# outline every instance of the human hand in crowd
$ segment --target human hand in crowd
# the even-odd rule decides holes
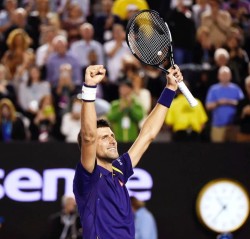
[[[228,99],[224,98],[222,98],[217,101],[217,105],[232,105],[236,106],[237,105],[237,101],[235,100]]]
[[[120,109],[123,110],[130,107],[132,103],[132,95],[128,95],[127,97],[121,99],[120,102]]]
[[[0,84],[0,92],[4,94],[4,92],[5,94],[7,90],[5,85],[4,84]]]
[[[242,113],[242,118],[244,118],[246,116],[250,116],[250,105],[247,105],[243,108]]]
[[[167,74],[167,83],[166,87],[174,91],[176,91],[178,87],[178,82],[179,82],[183,81],[183,77],[181,72],[178,66],[176,65],[172,66],[172,67],[168,69],[169,74]]]
[[[85,81],[86,85],[90,86],[94,86],[101,82],[105,77],[106,71],[106,70],[103,65],[91,65],[87,67],[85,74]]]

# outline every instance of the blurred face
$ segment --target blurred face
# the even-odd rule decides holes
[[[223,56],[225,55],[220,55],[216,60],[216,64],[219,66],[223,66],[227,65],[228,60],[227,57]]]
[[[218,80],[219,78],[220,83],[225,84],[229,83],[231,80],[231,73],[232,72],[228,71],[224,70],[226,71],[219,71],[218,76]]]
[[[57,53],[62,55],[66,53],[67,49],[67,47],[65,43],[61,41],[58,41],[55,45],[55,49],[57,52]]]
[[[43,10],[47,11],[49,8],[49,1],[47,0],[37,0],[37,8],[39,11]]]
[[[69,16],[73,18],[76,18],[81,16],[82,15],[81,12],[81,8],[79,6],[75,5],[71,5],[69,11]]]
[[[103,11],[107,12],[111,11],[113,5],[113,1],[111,0],[102,0],[102,3]]]
[[[113,38],[117,40],[124,40],[125,38],[125,32],[122,26],[118,25],[115,25],[113,28]]]
[[[119,90],[119,94],[121,98],[125,98],[131,94],[132,90],[132,88],[124,84],[122,84],[121,86],[120,84]]]
[[[20,27],[21,27],[25,26],[27,18],[25,12],[23,11],[17,11],[15,14],[14,20],[15,24],[16,24]]]
[[[51,96],[49,96],[49,95],[45,97],[43,103],[43,107],[50,105],[52,105],[52,101]]]
[[[45,33],[46,40],[47,42],[51,42],[52,41],[56,34],[57,33],[53,30],[47,30]]]
[[[83,27],[81,30],[81,34],[83,39],[88,40],[92,40],[93,38],[94,32],[93,28],[89,27]]]
[[[34,80],[39,80],[40,78],[40,72],[36,67],[32,67],[30,70],[30,77]]]
[[[2,108],[2,112],[1,113],[3,118],[9,118],[10,116],[10,110],[8,106],[6,105],[5,104]]]
[[[11,11],[17,8],[17,1],[15,0],[7,0],[5,5],[5,9],[8,11]]]
[[[64,206],[64,211],[67,213],[71,213],[72,211],[72,213],[76,211],[76,203],[74,198],[68,197],[70,198],[67,198]]]
[[[97,158],[102,161],[110,162],[110,163],[118,157],[117,144],[114,134],[110,128],[108,127],[100,127],[102,128],[97,128]]]
[[[235,37],[231,36],[233,37],[228,38],[227,43],[228,47],[232,49],[237,48],[238,48],[239,44],[237,39],[235,38],[237,37]]]
[[[19,34],[15,36],[14,41],[14,45],[17,46],[23,46],[24,42],[24,39],[21,34]]]
[[[212,10],[213,11],[217,11],[219,8],[219,2],[218,4],[217,0],[209,0],[208,2]]]

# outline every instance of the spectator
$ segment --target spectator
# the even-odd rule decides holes
[[[56,123],[56,114],[52,95],[46,95],[40,100],[39,104],[39,108],[36,115],[34,119],[34,125],[36,126],[33,130],[32,135],[33,133],[33,138],[34,140],[38,140],[41,142],[46,142],[54,140],[53,133],[54,128]]]
[[[74,98],[72,103],[71,110],[71,111],[63,115],[62,119],[61,128],[61,132],[64,136],[65,134],[65,140],[66,142],[75,143],[77,142],[77,137],[80,130],[80,120],[81,106],[81,102],[79,99],[75,98]]]
[[[72,77],[74,85],[77,86],[81,84],[82,82],[81,69],[79,64],[75,57],[67,50],[68,43],[66,37],[65,37],[61,35],[57,35],[53,40],[53,44],[55,51],[53,54],[51,54],[47,61],[46,66],[46,70],[47,80],[51,83],[52,87],[52,88],[56,88],[58,84],[60,73],[60,66],[63,64],[70,64],[72,68]]]
[[[101,0],[102,10],[100,14],[94,16],[93,23],[95,31],[96,29],[95,39],[102,43],[112,40],[112,33],[113,25],[117,24],[121,24],[122,21],[121,21],[120,17],[112,13],[113,1],[114,0]]]
[[[195,24],[197,30],[200,26],[201,22],[201,16],[203,12],[210,10],[210,7],[207,0],[197,0],[194,2],[196,3],[192,5],[192,9],[193,17]]]
[[[26,138],[26,134],[25,127],[24,123],[21,118],[16,111],[15,107],[12,102],[8,99],[1,99],[0,102],[0,141],[7,142],[19,140],[25,140]]]
[[[195,44],[195,34],[196,30],[195,23],[192,17],[192,13],[190,10],[191,1],[179,0],[175,9],[170,10],[167,17],[167,21],[173,38],[174,56],[176,64],[180,65],[181,64],[187,64],[192,62],[193,58],[193,52]]]
[[[223,47],[226,42],[226,39],[228,31],[229,30],[232,23],[232,19],[230,15],[227,11],[220,9],[221,5],[221,0],[210,0],[208,1],[211,10],[205,11],[201,16],[201,25],[203,26],[207,26],[210,30],[210,36],[211,42],[215,48]]]
[[[13,15],[14,12],[17,7],[17,0],[4,0],[4,9],[0,11],[0,43],[5,43],[3,42],[4,38],[3,33],[12,25]],[[0,54],[0,59],[1,57],[2,54]],[[1,48],[0,53],[1,53],[2,49]]]
[[[127,55],[127,56],[123,58],[123,64],[122,71],[125,77],[131,79],[133,86],[134,96],[137,102],[141,104],[143,108],[144,112],[144,117],[140,123],[140,128],[146,116],[147,116],[151,109],[152,103],[152,99],[150,91],[144,87],[144,82],[143,75],[144,75],[141,71],[141,65],[139,61],[131,55]]]
[[[8,49],[5,53],[2,59],[3,65],[4,63],[10,73],[10,78],[12,81],[17,71],[17,67],[22,64],[23,64],[24,60],[27,56],[28,55],[28,51],[31,41],[30,37],[27,34],[23,29],[14,29],[9,35],[7,41]]]
[[[224,1],[222,6],[224,10],[228,11],[230,14],[233,20],[238,25],[241,18],[243,14],[244,15],[250,14],[250,4],[248,1],[244,0],[227,0],[229,1]]]
[[[213,85],[209,88],[206,100],[206,109],[212,113],[211,130],[211,142],[220,142],[235,141],[235,128],[234,123],[237,107],[238,101],[244,98],[243,92],[238,85],[231,83],[232,77],[231,70],[227,66],[223,66],[219,68],[218,77],[219,83]]]
[[[32,50],[34,49],[29,48],[24,55],[23,62],[17,67],[16,72],[14,76],[13,83],[17,90],[17,91],[19,90],[19,86],[21,82],[27,82],[29,78],[29,71],[30,67],[34,65],[35,63],[35,52]]]
[[[193,59],[194,63],[201,65],[202,69],[205,70],[210,70],[214,64],[214,54],[215,50],[214,47],[211,42],[210,35],[210,30],[208,27],[204,26],[200,26],[197,30],[196,35],[196,42],[195,46],[194,57]]]
[[[68,6],[70,2],[71,1],[63,0],[59,0],[57,1],[50,1],[50,8],[52,12],[57,12],[59,16],[60,19],[62,19],[66,14]]]
[[[12,16],[13,16],[12,20],[11,25],[8,29],[5,30],[4,35],[4,41],[7,41],[9,35],[13,30],[17,29],[21,29],[25,31],[32,40],[30,43],[31,43],[31,47],[35,49],[36,48],[35,43],[37,43],[37,36],[34,29],[31,28],[33,27],[29,25],[27,19],[28,15],[26,10],[22,8],[18,8],[16,9],[15,9]],[[3,47],[3,48],[4,53],[7,49],[7,45],[4,44]]]
[[[94,29],[92,25],[93,24],[87,23],[83,23],[80,28],[80,32],[82,39],[73,43],[71,46],[71,52],[72,54],[77,60],[81,66],[84,73],[85,68],[92,63],[90,57],[89,59],[89,54],[93,52],[93,50],[96,54],[96,61],[93,63],[100,65],[104,65],[104,57],[102,44],[97,41],[93,39],[94,35]]]
[[[172,132],[172,140],[176,142],[185,141],[195,141],[197,142],[202,140],[202,134],[207,122],[208,118],[205,110],[202,103],[199,99],[195,99],[198,101],[198,105],[192,108],[183,94],[180,93],[180,91],[177,91],[178,95],[172,102],[173,107],[170,108],[166,118],[165,122],[170,128]],[[188,82],[185,82],[187,86],[189,86]]]
[[[72,66],[69,64],[62,64],[60,67],[60,72],[58,84],[54,92],[55,102],[55,103],[57,107],[58,114],[61,116],[65,113],[69,111],[70,105],[70,99],[73,94],[74,94],[75,87],[72,76]]]
[[[116,136],[116,140],[119,142],[133,142],[137,138],[139,131],[139,122],[143,119],[144,115],[143,107],[136,101],[133,95],[133,86],[130,80],[125,78],[120,80],[119,88],[119,92],[120,98],[116,100],[111,102],[111,108],[107,115],[107,118],[110,122],[113,130]]]
[[[35,50],[37,49],[41,42],[40,43],[41,35],[41,28],[45,26],[48,26],[49,22],[50,15],[53,14],[57,14],[51,12],[49,4],[49,0],[36,0],[35,3],[35,10],[30,12],[27,19],[28,24],[33,30],[33,35],[36,37],[32,39],[34,40],[33,45]]]
[[[120,72],[122,68],[122,60],[125,54],[131,54],[131,53],[129,49],[125,40],[125,32],[123,26],[120,24],[115,24],[113,27],[113,40],[104,43],[104,49],[106,60],[107,68],[108,78],[111,83],[116,84],[117,81],[120,75]]]
[[[224,48],[217,48],[214,53],[214,63],[211,68],[209,76],[209,81],[210,85],[217,83],[218,71],[222,66],[228,66],[229,64],[230,56],[228,51]]]
[[[74,3],[81,7],[81,11],[83,15],[84,21],[86,21],[86,18],[89,16],[90,12],[90,0],[75,0],[71,1],[63,0],[59,0],[57,1],[50,1],[50,5],[51,9],[53,12],[57,12],[60,16],[61,20],[62,19],[66,17],[67,17],[67,10],[70,4],[71,3],[73,2]]]
[[[42,81],[40,77],[40,71],[38,67],[34,65],[29,69],[29,78],[27,82],[21,82],[19,87],[18,94],[19,104],[24,114],[30,121],[30,130],[32,133],[35,126],[33,125],[34,119],[38,111],[38,109],[39,103],[44,96],[47,95],[51,94],[51,91],[49,83],[45,81]],[[33,140],[35,139],[34,134],[31,134],[31,139]]]
[[[76,204],[74,196],[68,195],[64,195],[62,198],[61,204],[62,210],[54,214],[50,215],[49,220],[49,222],[48,239],[82,239],[82,235],[81,237],[82,231],[79,216],[76,208]]]
[[[50,54],[54,52],[54,48],[52,43],[53,39],[56,35],[56,28],[53,26],[45,26],[41,28],[41,35],[43,40],[42,41],[42,45],[39,46],[36,51],[36,65],[42,69],[46,64],[47,59],[49,58]]]
[[[244,81],[248,74],[248,68],[249,58],[246,51],[243,49],[242,45],[242,41],[243,37],[242,34],[239,29],[235,28],[231,28],[230,34],[228,35],[227,40],[226,47],[228,51],[230,56],[229,63],[228,65],[234,74],[234,83],[236,83],[242,87],[243,90],[244,88]]]
[[[8,77],[7,71],[6,67],[2,64],[0,64],[0,100],[4,98],[7,98],[11,100],[15,107],[17,107],[17,101],[16,92],[12,84],[9,82]]]
[[[90,17],[91,11],[91,0],[74,0],[74,2],[78,4],[81,8],[81,12],[83,13],[84,21],[88,21],[86,20]]]
[[[245,80],[245,84],[246,96],[244,99],[240,100],[238,105],[237,106],[237,124],[239,127],[239,131],[236,138],[237,142],[250,142],[250,74]]]
[[[141,201],[135,197],[133,195],[131,198],[130,196],[131,203],[135,218],[135,239],[157,239],[158,237],[158,232],[156,223],[155,219],[153,215],[146,207],[146,206],[145,202]]]
[[[59,14],[49,14],[48,18],[49,22],[48,24],[49,26],[53,26],[56,30],[56,34],[58,35],[62,35],[66,37],[67,39],[67,33],[63,28],[62,30],[62,25],[61,27],[62,23],[61,20],[58,15]]]
[[[78,3],[72,2],[74,3],[70,3],[68,7],[68,13],[66,17],[62,20],[62,28],[67,32],[67,36],[69,44],[70,47],[72,43],[79,40],[80,38],[80,36],[79,27],[84,23],[85,19],[82,11],[80,5],[76,4]]]

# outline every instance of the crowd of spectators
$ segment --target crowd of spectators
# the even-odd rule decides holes
[[[106,117],[110,122],[120,142],[132,142],[136,137],[144,119],[157,102],[165,83],[165,76],[159,69],[141,64],[131,53],[126,42],[125,29],[129,18],[139,10],[136,3],[126,5],[127,17],[122,17],[112,12],[113,0],[60,0],[56,1],[42,0],[3,0],[0,13],[0,141],[6,142],[15,140],[38,141],[42,142],[57,141],[76,142],[80,124],[80,95],[86,67],[91,64],[103,64],[107,70],[106,78],[98,87],[96,105],[98,117]],[[250,111],[249,88],[250,67],[249,63],[250,47],[250,2],[245,0],[174,0],[164,16],[173,36],[175,62],[179,65],[190,89],[199,102],[199,109],[192,108],[178,96],[175,103],[177,105],[174,110],[166,121],[165,129],[172,135],[171,140],[176,141],[188,140],[217,142],[236,141],[250,141]]]

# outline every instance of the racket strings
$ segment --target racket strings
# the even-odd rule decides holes
[[[156,16],[148,12],[140,14],[135,18],[130,27],[128,34],[128,40],[133,53],[137,55],[144,63],[152,65],[159,65],[167,58],[169,50],[170,40],[164,21],[158,16]]]

